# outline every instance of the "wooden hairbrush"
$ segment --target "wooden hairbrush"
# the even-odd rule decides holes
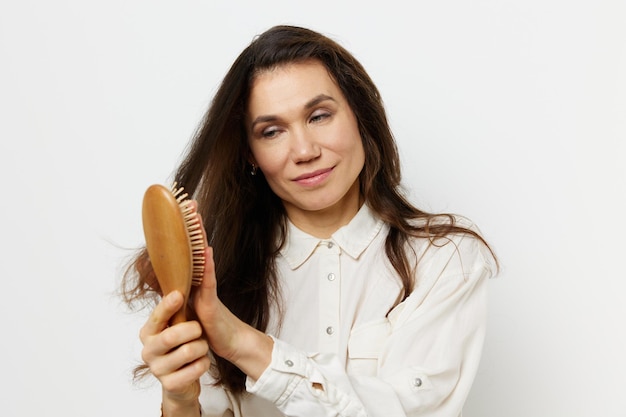
[[[150,185],[144,195],[142,209],[142,219],[147,251],[163,297],[173,291],[178,290],[183,294],[184,300],[183,307],[171,318],[170,325],[188,321],[187,306],[192,285],[200,285],[204,271],[204,240],[201,225],[196,212],[191,202],[183,191],[183,187],[176,188],[176,182],[171,190],[160,184]]]

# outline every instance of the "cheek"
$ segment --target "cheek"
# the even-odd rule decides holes
[[[349,129],[345,129],[341,134],[340,138],[347,138],[348,140],[343,140],[339,142],[339,146],[336,148],[338,152],[342,153],[343,155],[348,156],[355,160],[364,159],[364,148],[363,141],[360,135],[357,130]]]
[[[337,144],[338,145],[337,149],[346,152],[354,152],[356,157],[356,153],[363,153],[363,143],[355,117],[348,117],[340,126],[340,127],[336,132],[336,137],[340,139]]]
[[[284,166],[282,153],[278,149],[272,150],[265,149],[253,151],[253,156],[259,168],[263,173],[267,180],[271,182],[275,180],[281,172]]]

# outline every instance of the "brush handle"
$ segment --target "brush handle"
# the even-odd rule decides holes
[[[192,251],[189,234],[179,203],[169,189],[159,184],[149,186],[144,195],[142,210],[142,218],[147,250],[163,296],[177,290],[183,294],[184,300],[183,306],[172,318],[169,324],[176,324],[187,320],[186,310],[192,282],[193,266]]]

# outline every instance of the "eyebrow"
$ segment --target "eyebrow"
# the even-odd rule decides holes
[[[304,107],[307,109],[309,109],[326,100],[336,101],[334,98],[325,94],[320,94],[315,97],[307,102]]]
[[[324,101],[329,100],[336,102],[334,98],[325,94],[319,94],[304,104],[304,109],[309,109],[314,107],[320,103]],[[251,129],[253,129],[257,124],[267,122],[271,122],[275,121],[279,119],[279,117],[275,115],[264,115],[256,118],[251,124]]]

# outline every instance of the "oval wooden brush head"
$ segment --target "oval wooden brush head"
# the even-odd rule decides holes
[[[188,320],[187,307],[191,286],[200,283],[204,270],[204,240],[196,213],[182,188],[176,189],[176,183],[171,190],[160,184],[150,185],[144,195],[142,209],[142,219],[147,251],[163,296],[175,290],[180,291],[184,297],[183,307],[175,314],[169,324],[174,324]]]

